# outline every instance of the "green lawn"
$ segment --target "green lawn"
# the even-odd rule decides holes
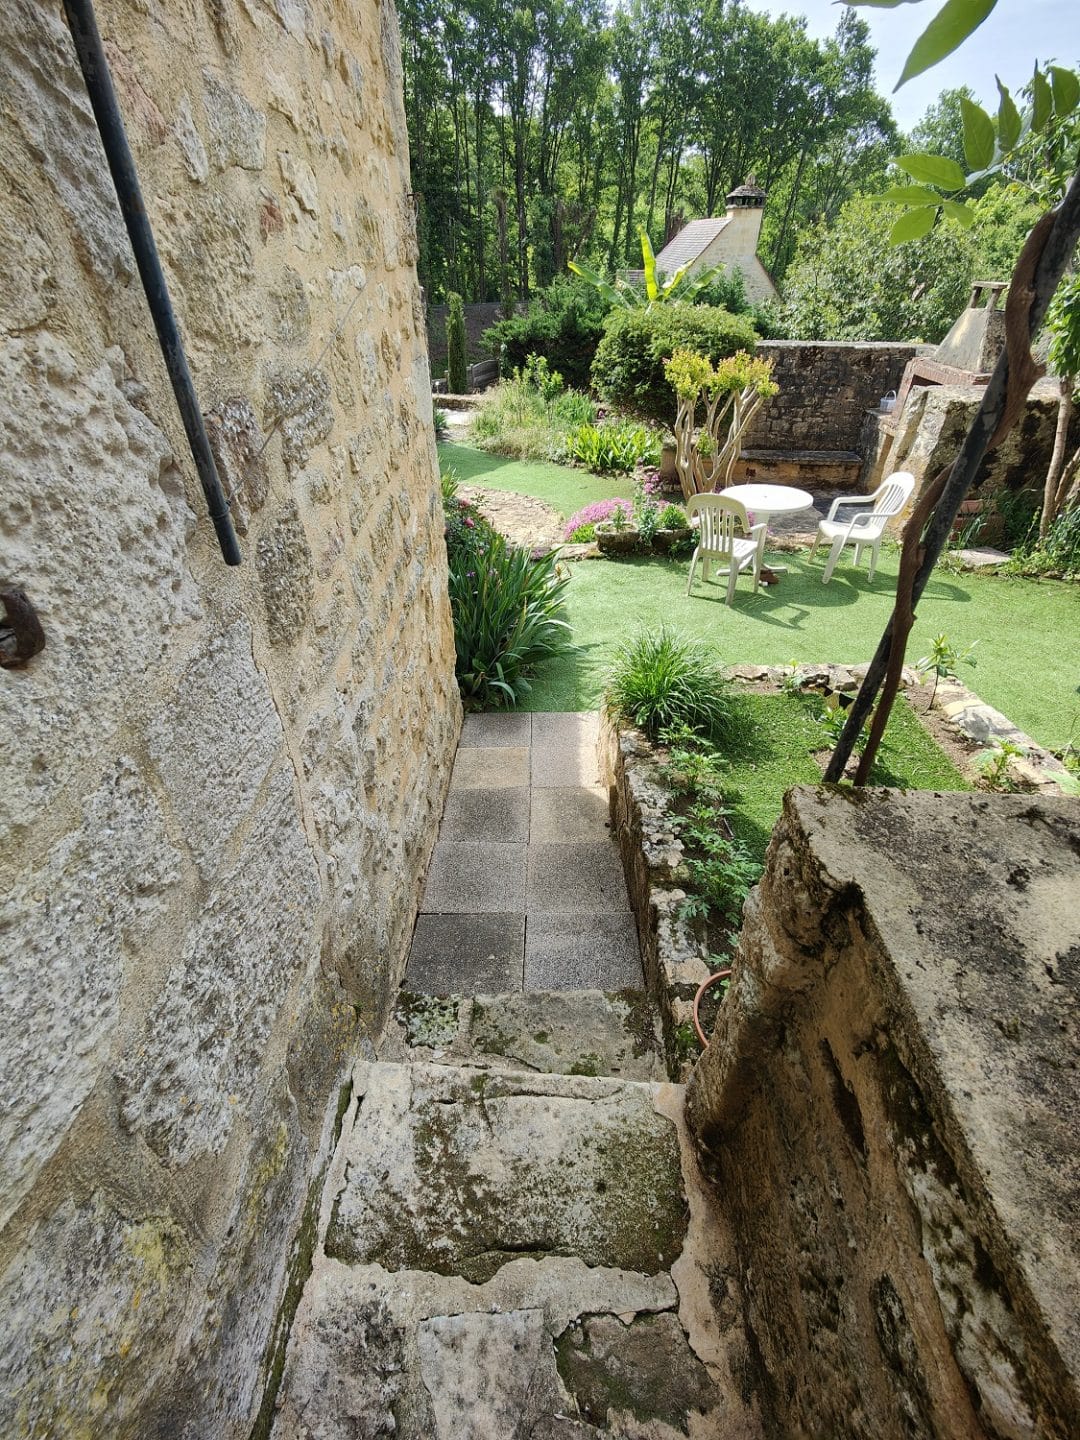
[[[456,470],[460,482],[524,494],[546,502],[567,518],[594,501],[614,496],[631,497],[633,485],[629,476],[600,477],[583,470],[541,461],[518,461],[481,451],[459,443],[444,443],[437,446],[440,468]]]
[[[897,550],[884,548],[873,586],[846,554],[828,587],[821,585],[822,555],[811,566],[803,555],[780,557],[790,568],[778,585],[751,593],[749,578],[741,577],[734,607],[725,606],[722,586],[696,584],[693,598],[684,596],[689,561],[663,558],[574,562],[567,604],[577,650],[542,666],[524,708],[535,710],[579,710],[597,706],[612,647],[640,627],[666,623],[715,645],[721,663],[862,662],[872,657],[893,603],[897,563]],[[1080,735],[1080,590],[1074,584],[937,572],[921,601],[907,654],[912,663],[929,650],[931,638],[943,630],[959,652],[977,639],[976,667],[961,666],[962,680],[1041,744],[1057,748]],[[439,445],[440,464],[455,469],[462,481],[535,496],[568,516],[595,499],[632,493],[629,477],[602,477],[553,463],[511,460],[455,443]]]
[[[736,836],[744,841],[756,860],[761,861],[787,789],[798,784],[815,785],[821,782],[821,771],[813,752],[831,749],[831,743],[816,716],[821,703],[812,695],[763,695],[748,693],[741,700],[752,716],[751,741],[745,752],[725,755],[731,768],[722,785],[723,795]],[[922,789],[963,790],[971,788],[923,728],[906,700],[898,701],[873,769],[872,783]]]
[[[891,609],[895,586],[897,552],[884,550],[873,586],[850,562],[839,565],[829,586],[821,585],[821,556],[811,566],[803,555],[780,557],[790,568],[777,585],[752,594],[749,578],[741,577],[734,606],[725,606],[722,586],[696,584],[692,599],[685,596],[688,561],[663,558],[574,562],[567,604],[577,649],[540,667],[525,707],[534,710],[576,710],[596,707],[613,646],[641,627],[666,623],[715,646],[720,663],[862,662],[871,658]],[[932,578],[920,605],[908,653],[912,662],[928,651],[932,635],[944,631],[958,650],[977,640],[976,667],[961,666],[962,680],[1041,744],[1058,748],[1080,732],[1080,589],[1067,583],[939,573]]]

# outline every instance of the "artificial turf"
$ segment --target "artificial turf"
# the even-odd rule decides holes
[[[534,710],[577,710],[596,708],[614,647],[641,627],[667,623],[714,646],[721,664],[858,663],[871,659],[894,601],[898,551],[885,544],[873,585],[846,551],[828,587],[821,584],[824,552],[810,565],[804,553],[777,557],[789,568],[778,584],[752,593],[749,577],[740,577],[734,606],[726,607],[722,584],[695,582],[693,597],[685,597],[688,561],[656,558],[575,562],[566,602],[576,649],[541,666],[522,708]],[[959,653],[975,642],[975,666],[961,665],[960,679],[1042,745],[1055,749],[1080,739],[1080,588],[1073,584],[937,570],[920,603],[908,650],[909,664],[930,651],[932,637],[943,631]],[[554,463],[511,460],[454,443],[439,446],[440,464],[454,468],[462,481],[541,498],[565,516],[600,498],[632,492],[630,477],[602,477]]]
[[[865,570],[842,562],[828,587],[821,584],[822,554],[809,564],[806,553],[778,556],[789,568],[778,584],[752,593],[750,577],[740,577],[734,606],[724,604],[725,584],[695,582],[693,596],[685,596],[688,561],[657,558],[582,561],[572,564],[566,603],[575,649],[540,666],[523,707],[533,710],[582,710],[597,706],[614,647],[641,628],[666,624],[713,647],[720,664],[860,663],[872,658],[894,600],[897,552],[883,547],[876,578],[871,586]],[[933,576],[920,603],[908,651],[910,664],[930,651],[932,637],[943,631],[960,653],[975,641],[975,666],[960,665],[960,679],[1042,745],[1057,749],[1080,735],[1080,590],[1069,583],[938,572]]]
[[[816,696],[784,693],[768,695],[748,693],[739,698],[751,722],[738,728],[746,738],[741,747],[724,755],[730,767],[721,785],[733,830],[758,861],[762,860],[786,791],[793,785],[816,785],[823,775],[814,753],[831,750],[833,744],[818,717],[821,706]],[[965,790],[971,787],[918,721],[906,699],[898,700],[873,768],[872,783],[922,789]]]
[[[543,461],[519,461],[481,451],[460,443],[443,443],[438,446],[439,463],[442,470],[453,469],[462,483],[510,491],[534,497],[552,506],[566,519],[594,501],[613,496],[631,497],[633,481],[629,476],[598,477],[586,471]]]

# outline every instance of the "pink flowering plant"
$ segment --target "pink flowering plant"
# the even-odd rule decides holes
[[[624,516],[624,525],[629,524],[633,516],[633,507],[629,500],[617,497],[594,502],[584,507],[569,519],[564,529],[564,540],[574,543],[590,543],[595,537],[595,527],[599,524],[611,524],[616,511],[621,510]]]

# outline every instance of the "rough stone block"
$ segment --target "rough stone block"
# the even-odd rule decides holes
[[[0,968],[0,991],[5,1037],[0,1053],[0,1086],[6,1099],[0,1118],[0,1226],[4,1225],[70,1127],[107,1065],[120,1023],[125,971],[153,970],[172,892],[180,877],[180,857],[169,840],[161,811],[130,760],[122,760],[85,805],[80,825],[14,881],[0,907],[0,938],[6,962]]]
[[[270,526],[261,537],[256,548],[256,563],[265,606],[267,627],[273,643],[277,645],[292,645],[301,637],[314,597],[314,562],[297,506],[292,500],[274,517]]]
[[[171,1166],[184,1165],[198,1156],[220,1154],[236,1123],[257,1107],[259,1078],[288,989],[318,963],[319,938],[307,922],[320,897],[318,872],[295,805],[292,770],[283,768],[273,780],[238,861],[209,894],[198,920],[185,935],[178,963],[172,967],[150,1013],[143,1043],[117,1061],[116,1072],[122,1095],[120,1114],[125,1129],[143,1135],[152,1149]]]
[[[369,1068],[362,1125],[354,1128],[347,1149],[347,1181],[339,1196],[326,1244],[327,1255],[354,1263],[377,1263],[391,1271],[423,1269],[457,1273],[477,1284],[489,1279],[512,1257],[527,1253],[579,1256],[585,1263],[652,1275],[668,1267],[679,1253],[687,1230],[675,1127],[654,1110],[649,1089],[616,1081],[455,1071],[436,1066]]]
[[[307,464],[312,448],[331,434],[334,420],[329,381],[323,370],[291,368],[276,369],[267,382],[268,421],[278,423],[282,440],[282,456],[289,470],[299,469]]]
[[[242,535],[247,533],[252,515],[263,507],[268,494],[268,479],[264,454],[264,439],[251,403],[244,396],[234,396],[223,401],[205,416],[207,431],[215,462],[238,532]]]
[[[147,742],[205,880],[212,882],[223,861],[231,834],[248,820],[266,776],[280,754],[285,736],[266,682],[253,660],[251,626],[241,619],[193,660],[181,679],[174,699],[146,724]]]
[[[1080,1098],[1076,1082],[1077,956],[1080,952],[1080,806],[1062,798],[796,788],[787,794],[761,885],[750,897],[728,992],[712,1042],[697,1063],[688,1091],[688,1117],[735,1226],[746,1301],[769,1382],[766,1419],[770,1432],[900,1437],[913,1433],[1064,1435],[1072,1428],[1080,1362],[1075,1299],[1080,1283],[1074,1220],[1080,1195],[1075,1157]]]
[[[266,158],[266,116],[238,92],[223,84],[209,70],[203,70],[204,87],[203,96],[210,139],[209,152],[214,167],[220,171],[233,165],[253,172],[263,170]]]
[[[127,1219],[96,1193],[80,1206],[68,1198],[37,1224],[0,1283],[0,1311],[5,1344],[0,1349],[0,1428],[7,1437],[87,1433],[88,1418],[107,1407],[112,1434],[139,1430],[145,1392],[166,1384],[173,1366],[173,1346],[184,1324],[184,1275],[195,1258],[180,1227],[165,1216]]]
[[[0,691],[0,722],[5,733],[19,736],[22,764],[8,766],[0,793],[0,837],[35,821],[77,769],[90,762],[118,725],[123,708],[167,654],[173,638],[201,613],[185,547],[194,518],[185,501],[164,433],[122,392],[123,356],[113,350],[90,372],[80,370],[70,349],[44,333],[0,343],[0,472],[20,479],[0,493],[0,534],[6,579],[23,585],[39,613],[47,636],[46,648],[23,673],[6,672]]]

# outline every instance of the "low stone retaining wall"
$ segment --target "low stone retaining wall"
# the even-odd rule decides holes
[[[688,1121],[736,1236],[737,1272],[768,1434],[905,1440],[909,1437],[1065,1437],[1077,1433],[1080,1263],[1075,1243],[1080,1194],[1075,1139],[1080,1120],[1076,1054],[1080,1023],[1080,912],[1080,803],[1062,798],[821,789],[792,789],[771,842],[764,879],[748,900],[730,988],[712,1042],[695,1068],[688,1090]]]
[[[672,827],[671,790],[659,779],[658,766],[648,741],[638,730],[620,727],[609,717],[602,714],[599,747],[603,778],[610,788],[612,831],[620,847],[630,901],[637,923],[646,987],[660,1010],[669,1075],[682,1079],[699,1048],[692,1028],[693,997],[699,986],[710,975],[707,947],[694,924],[679,914],[687,893],[679,886],[684,850]]]

